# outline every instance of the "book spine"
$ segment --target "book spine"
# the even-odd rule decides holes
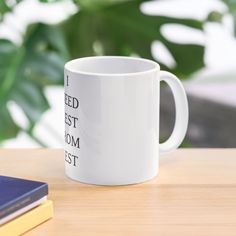
[[[28,192],[21,197],[16,199],[17,200],[13,201],[5,206],[1,209],[0,210],[0,219],[5,217],[14,212],[44,197],[48,195],[48,186],[49,185],[45,184],[36,189],[32,191]]]

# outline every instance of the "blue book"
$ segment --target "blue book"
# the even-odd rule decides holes
[[[21,209],[26,207],[31,204],[43,198],[48,195],[48,185],[45,183],[41,182],[22,179],[5,176],[0,176],[0,220],[5,217]]]

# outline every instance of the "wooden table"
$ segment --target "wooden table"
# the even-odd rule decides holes
[[[104,235],[115,236],[119,235],[166,236],[170,235],[187,236],[198,235],[215,236],[236,235],[236,149],[181,149],[161,157],[161,168],[157,178],[143,184],[120,187],[103,187],[80,184],[69,179],[64,175],[63,150],[31,149],[26,150],[0,150],[0,174],[45,181],[49,183],[50,199],[54,200],[55,210],[55,217],[26,234],[33,236],[48,236],[93,235],[97,236]]]

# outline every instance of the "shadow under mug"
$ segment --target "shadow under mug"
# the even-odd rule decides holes
[[[139,183],[151,179],[157,175],[159,167],[159,155],[177,148],[181,143],[186,133],[188,121],[188,104],[184,89],[178,78],[169,72],[160,71],[160,67],[156,62],[141,58],[114,56],[91,57],[81,58],[70,61],[65,64],[64,78],[65,94],[65,170],[68,177],[85,183],[103,185],[122,185]],[[165,81],[170,87],[174,96],[176,111],[176,120],[172,134],[166,142],[159,144],[159,131],[160,81]]]

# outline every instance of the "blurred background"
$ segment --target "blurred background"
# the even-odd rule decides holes
[[[125,55],[149,58],[158,62],[163,70],[167,70],[176,74],[183,82],[188,95],[190,110],[190,121],[187,135],[182,147],[236,147],[236,37],[236,0],[159,0],[155,1],[135,0],[5,0],[0,0],[0,147],[62,147],[64,134],[63,79],[63,66],[66,61],[74,58],[95,55]],[[168,137],[173,127],[175,115],[173,99],[168,87],[163,84],[161,90],[161,114],[160,133],[162,142]]]

